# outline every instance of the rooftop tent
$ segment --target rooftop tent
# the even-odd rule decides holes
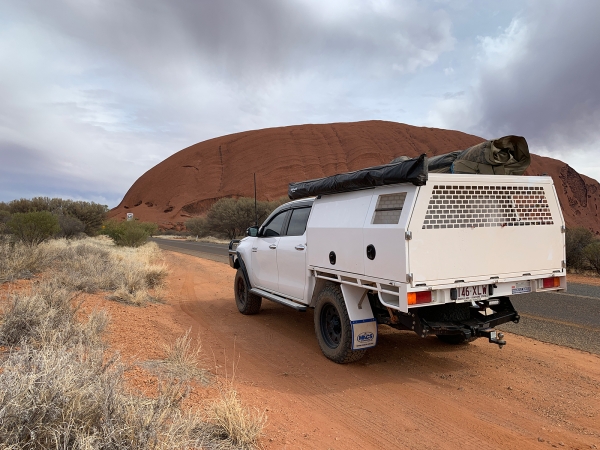
[[[289,198],[293,200],[311,196],[339,193],[385,185],[410,182],[418,186],[426,184],[427,178],[427,158],[424,154],[416,158],[410,159],[406,158],[400,161],[384,165],[367,168],[352,172],[339,174],[327,177],[299,182],[289,184],[288,193]]]
[[[507,136],[497,139],[483,142],[470,148],[436,156],[429,158],[428,170],[433,173],[480,174],[515,175],[522,175],[530,164],[530,155],[526,140],[519,136]],[[407,157],[401,156],[392,162],[407,161]]]

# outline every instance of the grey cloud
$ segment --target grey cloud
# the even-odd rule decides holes
[[[323,5],[315,2],[267,0],[248,1],[244,0],[212,1],[183,0],[167,2],[155,0],[84,2],[32,0],[20,3],[27,6],[27,13],[34,11],[38,20],[45,26],[54,27],[85,44],[100,58],[119,58],[121,62],[175,79],[198,70],[203,70],[218,76],[248,81],[270,75],[279,75],[309,67],[328,73],[342,73],[349,69],[379,74],[390,72],[394,66],[402,71],[412,71],[433,63],[439,54],[452,48],[454,42],[450,30],[450,19],[443,11],[429,10],[412,1],[390,3],[383,11],[366,2],[347,2],[334,14],[323,14]]]
[[[65,177],[53,161],[45,155],[42,151],[7,142],[0,142],[0,197],[0,201],[7,201],[18,198],[39,196],[60,197],[92,200],[102,203],[118,201],[119,193],[114,193],[106,196],[106,192],[101,192],[96,186],[87,184],[85,180],[74,177]]]
[[[442,95],[445,100],[459,98],[459,97],[463,97],[465,95],[465,91],[464,90],[453,92],[446,92]]]
[[[600,137],[600,71],[598,19],[600,15],[600,2],[592,1],[570,2],[537,0],[530,2],[525,10],[502,36],[482,40],[483,54],[476,77],[476,83],[464,102],[441,105],[443,122],[485,136],[497,136],[505,134],[518,134],[526,136],[535,146],[552,151],[578,150],[582,147],[594,146]],[[463,114],[456,114],[461,108]]]

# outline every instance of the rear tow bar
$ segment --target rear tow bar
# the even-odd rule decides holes
[[[487,337],[489,342],[490,343],[497,344],[501,349],[505,345],[507,341],[503,340],[504,334],[492,328],[487,328],[485,329],[480,329],[476,330],[476,334],[480,337]]]

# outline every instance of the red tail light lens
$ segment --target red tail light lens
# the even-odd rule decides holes
[[[549,288],[560,287],[560,278],[556,277],[549,277],[551,278],[547,278],[543,279],[543,287],[544,289]]]
[[[430,303],[432,300],[432,295],[431,291],[423,291],[421,292],[412,292],[407,294],[407,298],[409,306],[410,305],[415,304]]]

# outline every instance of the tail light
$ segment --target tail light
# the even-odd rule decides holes
[[[411,292],[407,294],[408,305],[410,305],[426,303],[430,303],[432,300],[432,295],[431,291],[423,291],[419,292]]]
[[[560,287],[560,278],[556,277],[549,277],[551,278],[547,278],[543,279],[543,287],[544,289],[551,288]]]

